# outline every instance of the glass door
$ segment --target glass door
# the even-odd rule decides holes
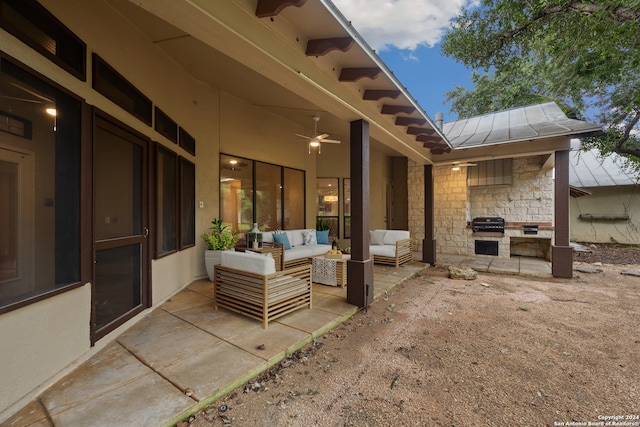
[[[94,262],[93,313],[94,339],[98,339],[147,307],[148,266],[147,179],[147,141],[101,118],[97,118],[94,130]]]

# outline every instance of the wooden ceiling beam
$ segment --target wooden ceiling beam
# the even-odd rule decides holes
[[[410,114],[414,112],[416,109],[415,107],[411,106],[392,105],[384,104],[381,110],[381,114],[385,114],[394,115],[400,113]]]
[[[419,125],[423,125],[427,122],[426,119],[421,118],[405,117],[397,117],[396,120],[395,124],[399,126]]]
[[[442,141],[441,137],[437,135],[432,135],[420,134],[416,136],[416,141],[423,142],[435,142]]]
[[[333,50],[340,50],[344,52],[350,49],[354,42],[353,37],[335,37],[337,38],[315,39],[307,41],[306,54],[308,56],[323,56]]]
[[[431,151],[432,154],[441,154],[448,153],[452,150],[451,149],[450,147],[435,147],[437,148],[432,148]]]
[[[447,145],[442,142],[426,141],[428,142],[423,142],[423,147],[426,148],[430,148],[447,147],[445,146]]]
[[[344,68],[342,69],[339,77],[339,81],[344,82],[354,82],[362,78],[366,77],[370,79],[374,79],[378,77],[382,71],[379,67],[357,67],[353,68]]]
[[[261,18],[275,16],[279,14],[283,9],[289,6],[293,6],[298,7],[302,6],[307,0],[258,0],[258,2],[255,13],[256,16]]]
[[[363,97],[364,100],[378,100],[386,97],[394,99],[398,97],[402,92],[399,90],[365,90]]]
[[[436,133],[435,129],[429,128],[425,128],[415,127],[409,126],[407,129],[407,134],[414,135],[418,135],[422,134],[431,135]]]

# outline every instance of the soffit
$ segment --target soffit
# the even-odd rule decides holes
[[[420,108],[411,113],[381,114],[384,105],[404,108],[415,104],[405,90],[396,99],[386,98],[370,101],[362,100],[366,91],[381,89],[398,89],[398,83],[386,68],[374,79],[364,78],[351,82],[338,81],[343,68],[380,66],[373,55],[359,44],[345,52],[334,50],[324,55],[306,56],[304,51],[308,41],[318,38],[347,36],[351,34],[334,15],[337,11],[331,10],[321,1],[308,1],[301,7],[286,7],[279,15],[259,19],[255,14],[257,0],[219,0],[215,2],[203,1],[157,0],[152,2],[136,1],[141,7],[128,0],[108,0],[122,15],[198,80],[233,94],[257,106],[271,111],[307,128],[312,126],[311,115],[321,114],[320,130],[345,140],[349,133],[349,121],[360,119],[369,120],[372,148],[390,155],[403,155],[422,163],[430,163],[431,149],[406,132],[409,126],[400,126],[395,122],[400,117],[422,119],[427,116]],[[446,144],[428,117],[423,128],[428,129],[444,148]]]

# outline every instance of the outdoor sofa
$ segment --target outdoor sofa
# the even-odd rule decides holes
[[[329,230],[322,231],[318,231],[311,229],[295,229],[293,230],[281,230],[270,232],[263,232],[263,242],[270,244],[278,244],[282,249],[282,269],[309,264],[309,257],[312,257],[325,254],[332,248],[328,235]]]

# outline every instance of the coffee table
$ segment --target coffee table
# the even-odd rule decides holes
[[[343,255],[341,259],[333,258],[327,258],[323,255],[319,256],[309,258],[312,265],[312,282],[333,286],[345,287],[347,283],[347,260],[350,259],[350,255]]]

